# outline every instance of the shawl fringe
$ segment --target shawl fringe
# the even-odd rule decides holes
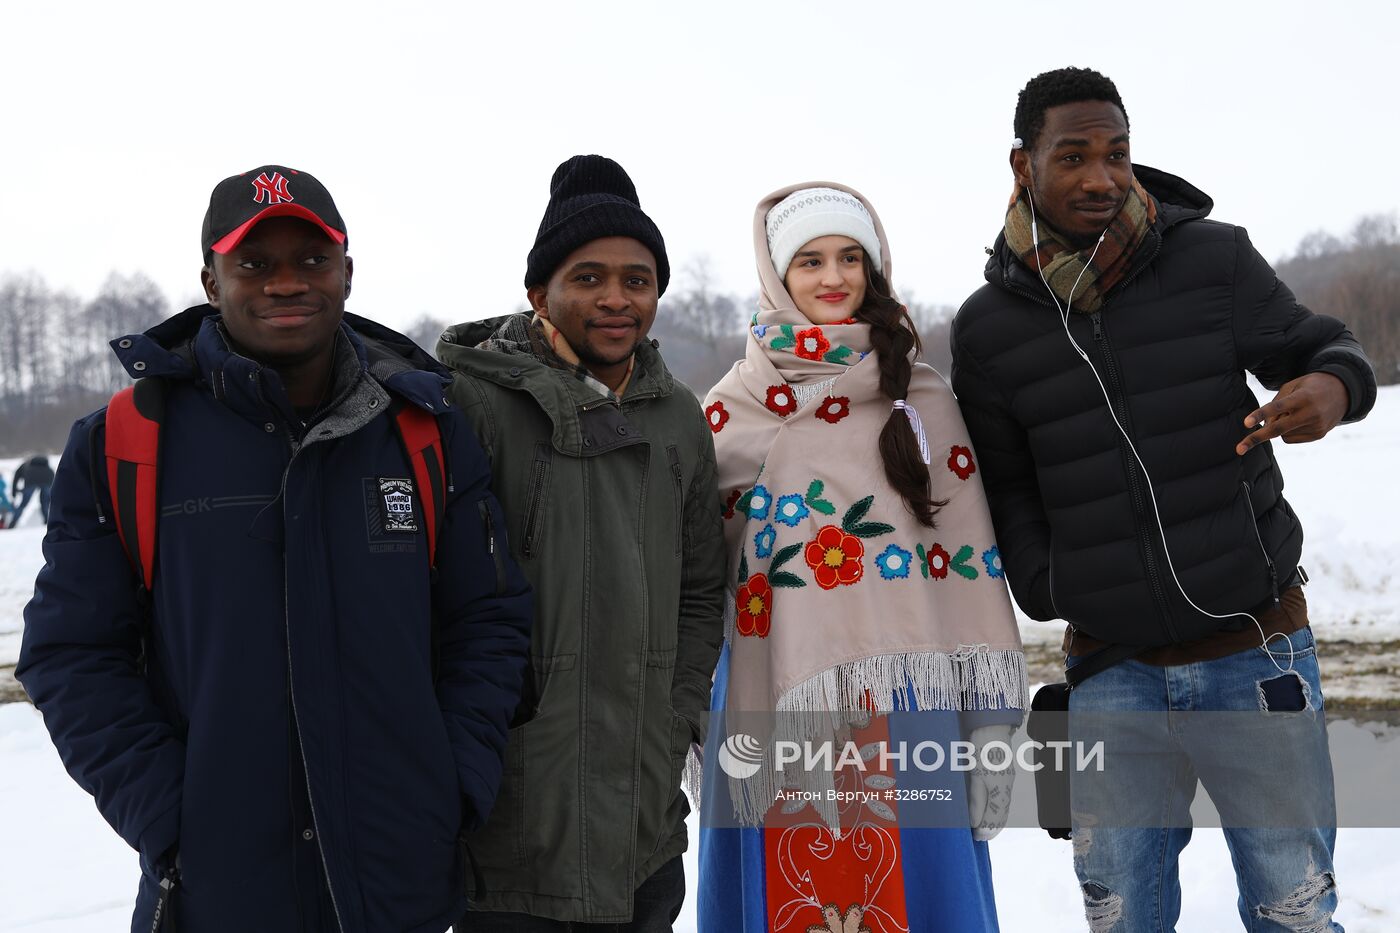
[[[874,656],[844,663],[820,672],[781,696],[768,741],[762,743],[762,765],[752,777],[741,779],[726,775],[735,818],[743,825],[760,826],[783,790],[803,791],[797,809],[810,804],[839,840],[842,831],[837,805],[826,792],[834,787],[834,773],[822,768],[778,772],[774,766],[774,750],[778,742],[806,742],[835,737],[849,726],[866,724],[872,716],[898,710],[945,711],[1027,708],[1029,691],[1024,653],[1018,649],[993,649],[985,645],[961,645],[956,653],[928,652]],[[687,762],[685,778],[687,790],[699,800],[702,764],[694,753]]]

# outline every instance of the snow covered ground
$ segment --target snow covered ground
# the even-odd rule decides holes
[[[106,933],[127,928],[137,873],[136,858],[102,821],[89,798],[65,775],[36,712],[25,703],[0,704],[0,931],[35,933]],[[1274,445],[1288,481],[1287,495],[1303,517],[1308,536],[1303,560],[1313,578],[1307,596],[1323,652],[1327,639],[1380,643],[1400,639],[1400,485],[1393,478],[1400,465],[1400,386],[1384,388],[1374,413],[1362,424],[1340,428],[1319,445]],[[1051,840],[1040,830],[1008,829],[991,844],[1002,929],[1006,931],[1083,931],[1085,924],[1068,843]],[[1392,933],[1400,927],[1400,829],[1344,829],[1339,832],[1336,867],[1343,904],[1336,918],[1351,933]],[[1238,930],[1233,873],[1220,830],[1198,829],[1183,857],[1181,872],[1185,898],[1181,931]],[[0,669],[13,664],[18,653],[22,610],[41,562],[37,503],[33,503],[20,529],[0,532]],[[1022,630],[1029,641],[1059,640],[1060,627],[1026,623]],[[693,904],[687,904],[677,931],[695,930]],[[1334,722],[1344,737],[1357,738],[1358,726]],[[16,464],[0,460],[7,481]],[[694,849],[686,873],[693,889]]]

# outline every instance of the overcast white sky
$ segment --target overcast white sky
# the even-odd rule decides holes
[[[221,178],[272,161],[311,171],[331,188],[349,228],[357,275],[350,310],[399,326],[423,313],[459,321],[511,311],[524,300],[521,280],[555,165],[574,153],[601,152],[624,164],[667,241],[673,268],[706,253],[723,288],[746,294],[756,290],[750,234],[753,206],[766,192],[792,182],[827,178],[855,186],[877,205],[891,238],[896,285],[925,301],[956,304],[981,282],[982,251],[999,229],[1010,184],[1007,156],[1016,93],[1036,72],[1071,64],[1097,68],[1116,80],[1131,120],[1134,160],[1182,175],[1216,199],[1215,218],[1245,225],[1263,254],[1275,261],[1314,228],[1343,233],[1363,214],[1400,209],[1392,160],[1400,145],[1395,109],[1398,5],[1392,2],[1180,2],[1152,4],[789,2],[356,3],[6,3],[0,10],[0,273],[32,271],[90,298],[110,271],[145,271],[179,304],[198,296],[199,229],[210,188]]]

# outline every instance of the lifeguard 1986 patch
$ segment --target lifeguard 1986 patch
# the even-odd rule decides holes
[[[413,482],[406,478],[380,478],[378,480],[379,499],[382,511],[383,531],[414,533],[418,531],[413,504]]]

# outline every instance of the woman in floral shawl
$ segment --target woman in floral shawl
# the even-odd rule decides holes
[[[820,181],[780,189],[759,202],[753,233],[762,294],[742,358],[713,390],[705,407],[716,445],[732,578],[726,642],[715,681],[704,785],[699,889],[701,931],[880,933],[935,930],[982,931],[997,928],[986,841],[1005,824],[1012,769],[927,774],[878,753],[878,748],[967,738],[978,749],[1008,739],[1027,702],[1024,660],[973,452],[953,394],[935,370],[913,361],[920,344],[906,310],[891,293],[889,251],[877,213],[857,191]],[[783,739],[858,747],[862,768],[781,768],[773,750]]]

